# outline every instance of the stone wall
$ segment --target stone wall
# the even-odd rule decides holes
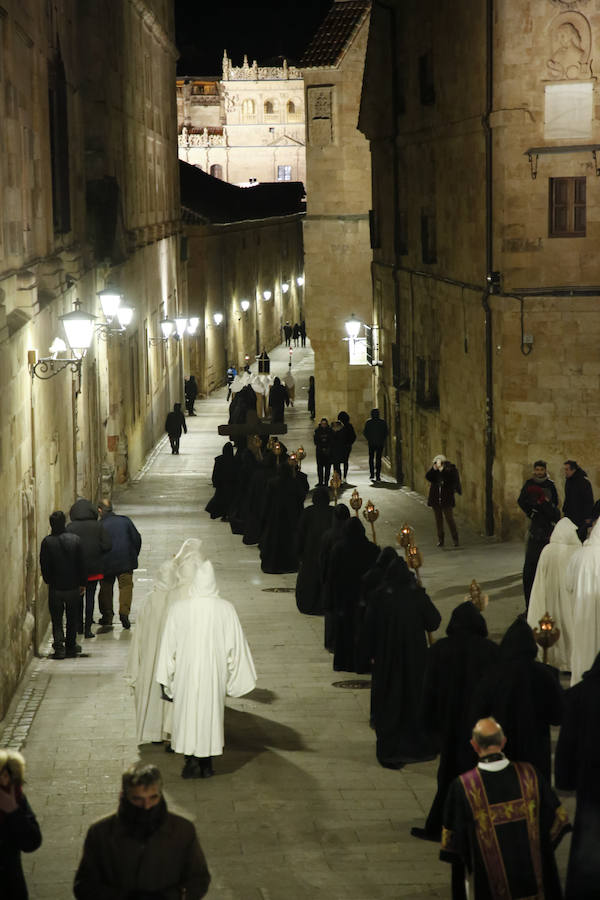
[[[179,272],[179,209],[174,81],[176,52],[173,42],[173,13],[171,0],[131,0],[118,6],[65,0],[50,5],[40,0],[24,4],[6,0],[0,28],[3,52],[0,67],[0,113],[7,145],[0,157],[0,186],[4,200],[0,216],[0,375],[4,389],[0,397],[0,493],[5,516],[0,542],[3,565],[0,581],[0,718],[4,713],[30,654],[39,650],[48,625],[47,594],[38,566],[39,546],[48,529],[48,514],[59,507],[67,512],[78,494],[95,500],[139,468],[146,453],[162,433],[165,413],[183,378],[180,348],[148,345],[164,315],[185,309],[184,281]],[[66,338],[58,317],[72,310],[74,300],[104,323],[97,293],[108,286],[118,289],[134,310],[134,320],[124,335],[98,331],[78,373],[67,368],[45,382],[29,372],[34,356],[45,358],[55,337]],[[59,353],[55,365],[70,354]]]
[[[372,324],[371,257],[368,214],[371,206],[370,157],[368,142],[357,130],[358,115],[368,29],[368,16],[354,35],[347,50],[337,66],[304,69],[307,117],[307,214],[304,225],[306,281],[306,327],[315,353],[316,414],[330,419],[345,409],[359,426],[368,417],[373,398],[373,377],[370,365],[349,366],[349,352],[344,323],[353,314],[364,323]]]
[[[246,355],[251,363],[263,348],[269,350],[282,341],[282,326],[286,320],[299,323],[303,316],[303,287],[296,282],[303,273],[302,219],[300,215],[211,226],[187,225],[189,259],[187,269],[190,314],[200,316],[201,324],[196,337],[190,339],[189,371],[196,376],[201,392],[205,395],[224,383],[227,365],[234,363],[239,370],[244,366]],[[250,302],[249,310],[243,311],[239,303],[244,299]],[[223,320],[218,326],[214,321],[214,313],[223,314]],[[269,300],[264,300],[263,293],[266,289],[273,294]],[[283,282],[289,285],[287,292],[282,291]]]

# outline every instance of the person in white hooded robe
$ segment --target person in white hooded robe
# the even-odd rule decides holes
[[[181,776],[185,778],[208,777],[214,774],[211,757],[223,754],[224,742],[224,709],[226,696],[239,697],[251,691],[256,685],[256,673],[252,657],[234,606],[219,595],[212,564],[202,556],[200,541],[191,539],[185,543],[178,555],[176,568],[177,584],[168,614],[160,649],[156,678],[166,697],[173,700],[171,744],[173,750],[187,756]]]
[[[138,744],[142,744],[167,740],[171,730],[172,704],[162,699],[160,686],[155,677],[159,651],[169,606],[173,597],[173,590],[176,584],[175,559],[171,559],[161,566],[152,591],[138,613],[129,652],[125,678],[133,690],[136,713],[136,735]]]
[[[573,591],[574,603],[571,666],[571,687],[581,681],[583,674],[591,668],[600,649],[600,527],[597,521],[588,538],[580,549],[573,556],[567,569],[567,585]]]
[[[549,542],[543,549],[539,559],[531,592],[527,617],[527,622],[532,629],[539,628],[539,620],[548,612],[552,615],[561,631],[560,639],[548,652],[548,663],[563,671],[570,671],[571,665],[574,596],[571,583],[567,583],[567,572],[570,561],[575,553],[581,550],[581,543],[577,533],[577,527],[568,517],[562,517],[554,527]]]

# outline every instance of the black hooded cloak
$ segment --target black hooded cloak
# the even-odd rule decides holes
[[[231,505],[237,490],[239,472],[233,451],[233,444],[227,441],[222,448],[222,454],[215,458],[212,476],[212,482],[215,492],[213,496],[206,505],[205,509],[210,515],[212,519],[228,516]]]
[[[298,559],[296,549],[296,532],[305,497],[305,482],[296,478],[288,461],[281,461],[276,474],[268,483],[265,501],[264,522],[259,543],[262,571],[271,574],[296,572],[298,567]]]
[[[299,561],[299,569],[296,584],[296,603],[300,612],[312,615],[321,615],[324,611],[321,598],[321,586],[319,566],[319,552],[322,536],[331,526],[333,510],[330,504],[329,490],[323,486],[314,490],[312,498],[313,505],[304,509],[300,516],[296,538],[296,548]]]

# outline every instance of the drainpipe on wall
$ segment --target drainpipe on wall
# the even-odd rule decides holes
[[[490,276],[493,270],[493,139],[490,117],[493,109],[493,71],[494,5],[493,0],[487,0],[486,19],[486,103],[484,119],[485,145],[485,205],[486,277]],[[490,289],[482,297],[485,327],[486,404],[485,415],[485,527],[486,535],[490,536],[494,534],[493,467],[495,454],[494,439],[493,354],[492,311],[489,304]]]

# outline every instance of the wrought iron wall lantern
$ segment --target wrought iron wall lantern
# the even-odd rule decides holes
[[[36,349],[28,351],[28,365],[32,379],[36,377],[42,380],[47,380],[57,375],[65,369],[69,369],[71,373],[78,376],[79,382],[78,392],[81,385],[81,372],[82,362],[91,344],[93,337],[96,317],[82,310],[80,302],[77,298],[74,302],[74,311],[57,317],[63,326],[66,338],[66,343],[57,337],[50,348],[51,356],[38,358]],[[66,358],[60,358],[58,354],[66,351],[68,346],[73,356]]]
[[[108,288],[97,293],[106,322],[104,323],[96,323],[95,328],[100,339],[107,340],[110,336],[123,334],[132,320],[134,311],[132,307],[122,305],[123,296],[114,289]]]
[[[364,323],[353,314],[345,323],[345,328],[347,337],[343,339],[354,344],[361,341],[366,347],[366,363],[374,367],[383,367],[383,362],[379,357],[379,325]],[[365,329],[365,336],[360,337],[361,328]]]

